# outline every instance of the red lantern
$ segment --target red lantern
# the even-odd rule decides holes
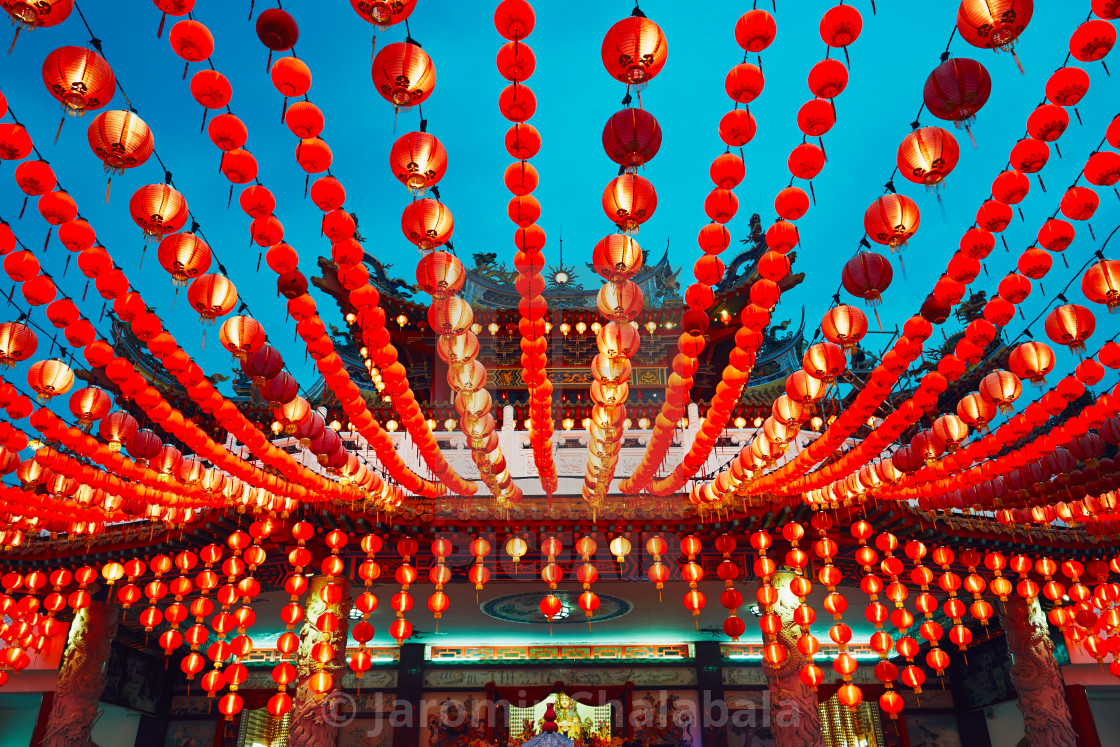
[[[642,88],[659,73],[665,63],[667,55],[667,41],[660,27],[654,22],[643,16],[630,16],[614,24],[605,35],[602,46],[601,55],[604,66],[611,77],[626,84]]]
[[[842,273],[842,283],[848,292],[863,299],[872,307],[882,302],[882,292],[888,288],[893,277],[893,271],[888,260],[881,255],[870,252],[861,252],[845,264]]]
[[[208,244],[191,232],[183,232],[166,236],[161,241],[158,250],[158,262],[171,275],[174,286],[184,287],[192,280],[208,271],[212,258],[212,253]]]
[[[974,120],[976,113],[986,104],[991,92],[991,79],[986,69],[976,60],[954,57],[942,63],[928,76],[923,93],[925,105],[932,115],[940,119],[947,120],[966,126]]]
[[[167,235],[181,230],[185,224],[189,214],[186,200],[177,190],[168,184],[154,184],[140,187],[132,196],[129,209],[134,221],[143,231],[147,241],[158,241]]]
[[[1081,279],[1081,287],[1086,298],[1095,303],[1106,305],[1110,313],[1115,312],[1120,306],[1120,261],[1101,259],[1086,270]]]
[[[1077,304],[1067,304],[1056,307],[1048,315],[1045,322],[1045,328],[1047,335],[1053,342],[1069,346],[1070,350],[1074,352],[1080,352],[1085,350],[1084,342],[1092,335],[1095,329],[1096,321],[1091,311],[1085,307]]]
[[[633,174],[625,174],[612,180],[604,191],[602,201],[604,211],[609,219],[616,224],[627,234],[635,234],[640,226],[652,216],[657,206],[657,196],[653,185],[643,177]]]
[[[614,114],[607,122],[602,133],[603,148],[609,158],[628,170],[633,171],[649,162],[657,153],[661,145],[662,135],[660,126],[655,118],[644,109],[636,108],[628,108]]]
[[[111,175],[123,173],[125,169],[142,165],[150,158],[154,149],[154,138],[148,126],[136,115],[129,111],[108,111],[100,114],[91,122],[87,132],[89,144],[94,153],[103,163],[105,171]],[[106,200],[110,190],[107,185]]]
[[[896,159],[901,174],[910,181],[932,187],[940,184],[943,180],[955,167],[959,159],[959,147],[954,137],[946,130],[936,127],[924,127],[916,130],[907,135],[899,146]]]
[[[188,298],[190,305],[199,313],[202,323],[213,324],[216,319],[231,312],[238,302],[238,296],[236,287],[225,275],[207,274],[200,277],[192,283],[188,291]]]
[[[100,108],[109,102],[116,90],[116,80],[110,65],[103,57],[93,50],[74,46],[66,46],[53,50],[45,59],[42,69],[44,83],[51,95],[61,102],[65,113],[81,117],[86,111]]]
[[[1117,36],[1114,26],[1106,20],[1100,19],[1092,19],[1081,24],[1070,37],[1069,46],[1071,55],[1079,61],[1088,62],[1103,60],[1115,44]]]
[[[772,15],[765,10],[755,9],[747,12],[737,21],[735,29],[736,42],[747,52],[760,52],[767,48],[773,41],[776,35],[776,24]]]
[[[1033,0],[962,0],[957,16],[957,28],[963,39],[970,44],[980,48],[1010,50],[1014,42],[1027,26],[1033,14]]]
[[[391,148],[389,157],[390,167],[395,177],[413,194],[423,194],[429,187],[438,183],[446,171],[447,165],[447,154],[441,142],[432,135],[422,132],[411,132],[398,139]]]
[[[0,324],[0,365],[12,369],[17,363],[29,359],[37,349],[37,338],[31,328],[19,322],[5,322]]]
[[[443,245],[450,239],[454,229],[454,222],[451,213],[442,203],[432,198],[423,198],[412,202],[406,207],[402,215],[402,229],[407,239],[423,251],[433,249]]]
[[[898,247],[905,245],[909,238],[913,236],[920,224],[920,214],[916,203],[905,195],[889,194],[879,198],[865,211],[864,226],[869,238],[877,243],[884,244],[890,247],[892,251],[898,251]]]
[[[388,45],[379,51],[373,61],[372,68],[372,78],[377,91],[399,111],[405,111],[427,99],[434,88],[436,81],[436,71],[433,61],[416,43],[397,42]]]

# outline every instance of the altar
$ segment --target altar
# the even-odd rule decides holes
[[[511,706],[509,713],[509,728],[511,737],[526,739],[540,732],[545,719],[544,715],[548,703],[554,703],[558,733],[578,743],[586,743],[593,737],[609,741],[612,735],[612,704],[608,702],[600,706],[586,705],[578,702],[565,693],[559,692],[550,695],[534,705],[526,707]]]

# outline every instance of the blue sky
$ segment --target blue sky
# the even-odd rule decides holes
[[[785,298],[774,319],[795,318],[804,303],[810,325],[819,320],[862,233],[862,214],[892,170],[898,143],[909,132],[925,78],[936,64],[955,22],[956,3],[879,3],[877,16],[863,0],[864,31],[851,50],[851,82],[837,101],[838,123],[824,139],[830,162],[815,183],[817,203],[798,223],[802,240],[795,269],[806,273],[806,283]],[[537,1],[537,28],[527,40],[536,53],[537,71],[529,82],[539,103],[531,123],[543,133],[543,148],[533,162],[540,174],[541,224],[551,237],[545,256],[556,262],[561,225],[567,263],[581,269],[596,241],[613,230],[600,208],[600,194],[617,169],[601,150],[600,132],[625,92],[602,68],[599,51],[604,32],[633,7],[624,1],[572,6]],[[90,0],[82,8],[133,104],[155,133],[156,147],[239,290],[305,386],[314,378],[266,267],[256,272],[257,247],[248,248],[249,219],[234,205],[227,210],[228,181],[218,172],[219,154],[199,127],[202,118],[166,37],[155,38],[160,12],[145,2],[122,14]],[[511,264],[514,249],[502,173],[511,160],[501,142],[509,123],[498,112],[497,96],[506,84],[493,65],[501,40],[492,23],[492,4],[419,0],[410,30],[436,62],[439,82],[423,113],[449,152],[450,165],[440,192],[456,218],[455,246],[468,263],[473,252],[492,251]],[[643,173],[658,188],[658,211],[636,238],[657,255],[670,240],[670,258],[690,281],[698,230],[708,221],[703,211],[710,160],[723,151],[716,124],[731,105],[722,85],[727,70],[743,59],[732,30],[748,3],[681,4],[650,0],[641,7],[669,36],[668,64],[641,96],[664,130],[661,151]],[[1011,55],[972,48],[956,37],[952,54],[979,59],[991,72],[994,92],[973,127],[977,149],[960,130],[961,161],[941,192],[943,208],[923,187],[896,179],[899,190],[919,201],[924,221],[905,252],[907,278],[899,270],[879,312],[888,327],[914,314],[940,274],[1042,96],[1046,79],[1065,59],[1068,36],[1085,17],[1089,3],[1040,3],[1017,48],[1027,74],[1021,76]],[[371,28],[340,1],[320,13],[299,2],[285,5],[301,25],[297,51],[315,74],[310,97],[326,114],[324,137],[334,151],[334,173],[348,188],[347,208],[358,213],[370,253],[393,265],[392,272],[412,281],[417,255],[400,233],[399,215],[410,198],[386,167],[393,139],[419,124],[416,110],[396,116],[369,81]],[[87,118],[68,118],[57,145],[51,145],[60,111],[38,74],[44,57],[57,46],[85,44],[89,37],[76,13],[61,26],[22,34],[11,56],[0,57],[2,91],[107,247],[207,373],[228,373],[229,359],[213,340],[200,350],[201,327],[182,299],[172,315],[169,282],[150,248],[142,269],[136,269],[143,239],[128,214],[128,198],[138,186],[163,180],[157,160],[114,179],[112,201],[104,204],[104,174],[86,141]],[[307,275],[317,274],[316,256],[329,254],[329,242],[319,236],[320,211],[303,196],[304,174],[293,159],[297,140],[280,121],[281,99],[266,75],[267,52],[246,20],[249,2],[222,4],[201,0],[194,17],[210,26],[217,44],[212,63],[233,82],[232,110],[249,125],[248,147],[261,163],[260,178],[277,196],[277,213]],[[747,178],[737,190],[741,212],[729,226],[736,239],[746,234],[750,213],[760,211],[765,226],[773,219],[773,195],[789,182],[785,156],[801,139],[794,118],[810,95],[804,78],[826,51],[816,25],[831,2],[786,3],[777,8],[778,38],[762,57],[767,88],[752,106],[759,133],[746,148]],[[1112,119],[1119,83],[1097,63],[1084,63],[1093,85],[1060,143],[1064,158],[1053,157],[1043,173],[1049,193],[1036,182],[1006,235],[1011,254],[999,242],[973,289],[991,293],[1059,200]],[[10,176],[0,180],[0,214],[38,255],[47,226],[33,206],[17,221],[22,196]],[[1080,224],[1069,270],[1058,260],[1044,285],[1049,293],[1061,286],[1098,245]],[[85,281],[74,266],[61,278],[64,249],[55,242],[43,261],[66,293],[79,298]],[[1093,224],[1099,239],[1109,234],[1119,213],[1112,189],[1100,188],[1101,207]],[[1115,318],[1101,313],[1091,351],[1115,330]],[[340,316],[328,298],[314,290],[325,322],[341,325]],[[378,46],[405,38],[403,26],[378,34]],[[1030,319],[1045,302],[1036,290],[1023,309]],[[101,303],[93,291],[83,308],[96,322]],[[1068,371],[1073,360],[1063,355],[1058,371]],[[943,124],[926,114],[922,125]],[[110,107],[126,107],[119,94]]]

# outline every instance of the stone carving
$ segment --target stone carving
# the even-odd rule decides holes
[[[291,712],[291,723],[288,743],[293,747],[335,747],[338,736],[338,728],[344,719],[337,712],[345,667],[346,646],[349,624],[349,610],[352,603],[348,580],[338,577],[333,580],[343,591],[340,604],[327,606],[320,597],[320,590],[331,581],[326,576],[317,576],[310,582],[307,596],[305,621],[300,633],[301,643],[296,655],[298,683]],[[319,697],[309,687],[309,678],[317,670],[311,655],[313,646],[324,639],[334,646],[335,657],[325,668],[334,677],[334,687],[325,696]],[[322,633],[315,624],[319,617],[327,611],[334,612],[340,622],[339,630],[329,634]]]
[[[817,704],[817,694],[804,685],[799,676],[799,672],[805,661],[796,646],[797,632],[794,628],[793,613],[798,604],[798,599],[789,592],[788,587],[794,574],[787,572],[779,572],[772,577],[772,584],[779,592],[779,601],[773,608],[784,624],[777,641],[787,649],[787,658],[776,671],[768,664],[762,664],[770,687],[772,708],[778,711],[770,715],[776,747],[824,747]]]
[[[1001,625],[1006,633],[1008,646],[1014,658],[1014,663],[1010,671],[1011,679],[1018,693],[1018,705],[1023,715],[1027,743],[1033,747],[1075,747],[1078,742],[1064,693],[1062,677],[1054,656],[1054,644],[1049,638],[1046,618],[1036,598],[1028,601],[1016,595],[1011,597],[1006,604],[1006,614],[1000,616]]]
[[[83,747],[91,743],[91,732],[100,714],[98,703],[106,682],[105,666],[117,629],[119,608],[99,602],[94,602],[78,612],[71,626],[65,654],[65,661],[60,671],[51,712],[42,742],[43,747]]]

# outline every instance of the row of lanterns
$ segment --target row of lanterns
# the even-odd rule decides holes
[[[504,183],[513,195],[509,202],[507,213],[517,227],[514,238],[517,251],[513,262],[519,273],[514,285],[522,299],[518,305],[523,377],[529,391],[528,423],[529,439],[541,486],[550,498],[556,490],[558,481],[552,447],[554,424],[552,413],[553,386],[547,374],[549,309],[543,294],[545,283],[542,273],[546,265],[543,249],[546,238],[544,230],[536,223],[540,214],[540,203],[532,194],[539,181],[538,170],[528,162],[539,150],[541,142],[539,131],[528,122],[535,109],[535,97],[524,81],[533,74],[536,65],[533,50],[523,41],[534,29],[535,17],[532,6],[524,0],[502,0],[495,11],[495,26],[502,37],[508,40],[499,50],[497,64],[499,73],[512,83],[499,95],[499,110],[512,124],[504,139],[507,150],[517,160],[505,170]]]

